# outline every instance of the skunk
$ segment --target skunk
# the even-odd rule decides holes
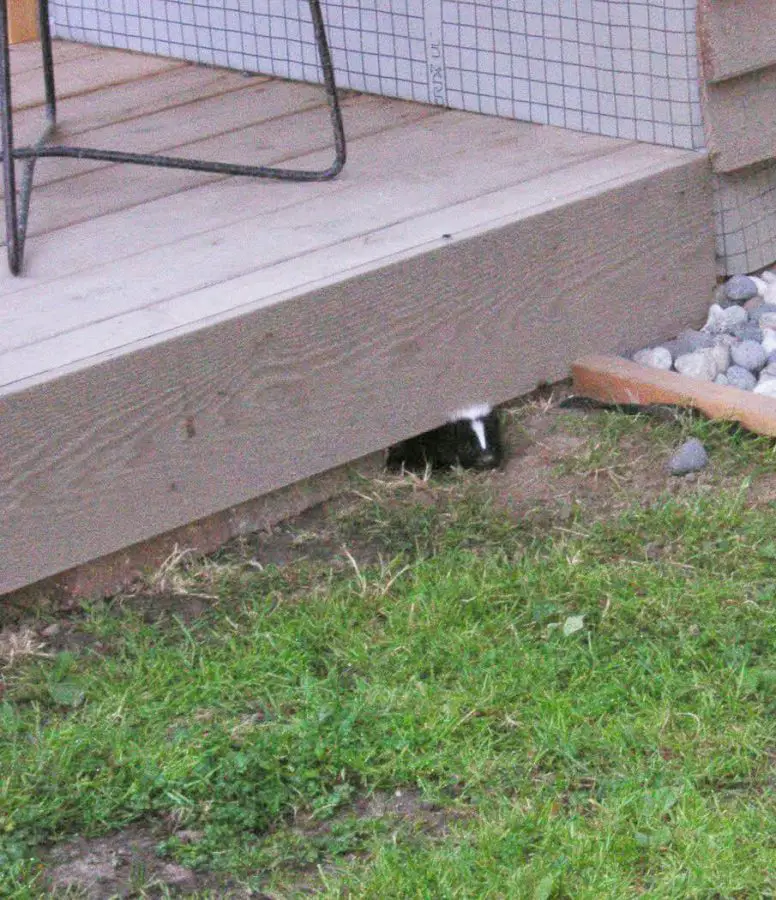
[[[453,414],[445,425],[401,442],[389,449],[386,465],[389,470],[425,471],[427,467],[433,468],[452,468],[456,466],[478,469],[489,469],[498,467],[503,459],[503,449],[498,413],[489,406],[483,404],[460,410]]]

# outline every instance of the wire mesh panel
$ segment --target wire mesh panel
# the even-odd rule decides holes
[[[694,34],[695,0],[327,0],[325,14],[339,84],[355,89],[625,138],[687,148],[703,147]],[[57,36],[309,81],[319,79],[311,24],[305,3],[294,0],[57,0],[52,5],[54,32]]]
[[[704,148],[695,33],[696,0],[324,0],[324,11],[338,84],[343,87],[611,136],[689,149]],[[305,81],[320,81],[309,11],[305,0],[50,0],[54,34],[59,37],[180,58]],[[772,205],[776,166],[718,179],[717,214],[720,255],[730,272],[753,268],[761,257],[776,257],[776,215]]]
[[[748,272],[770,265],[776,260],[776,162],[768,162],[716,178],[715,201],[717,251],[724,271],[737,273]]]

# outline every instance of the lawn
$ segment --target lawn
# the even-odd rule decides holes
[[[6,609],[0,656],[0,897],[120,896],[452,898],[763,898],[776,896],[776,460],[773,444],[684,416],[628,416],[615,412],[573,412],[529,404],[507,414],[512,458],[504,474],[358,480],[350,497],[306,518],[205,559],[184,554],[129,595],[72,609]],[[664,471],[666,456],[688,433],[703,438],[712,466],[698,477],[672,480]]]

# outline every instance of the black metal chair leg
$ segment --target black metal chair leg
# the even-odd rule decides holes
[[[48,0],[39,0],[38,7],[39,31],[43,63],[44,81],[46,105],[46,114],[48,123],[53,126],[56,121],[56,98],[52,49]]]
[[[11,108],[11,88],[9,44],[7,10],[5,2],[0,2],[0,129],[2,133],[4,205],[6,229],[6,243],[9,268],[12,274],[17,275],[21,267],[21,244],[18,227],[13,127]]]
[[[335,160],[326,168],[314,170],[235,164],[153,154],[144,154],[51,144],[47,143],[56,127],[56,102],[53,59],[47,0],[38,0],[38,6],[45,89],[47,127],[34,146],[14,147],[7,13],[4,0],[0,1],[0,113],[3,144],[3,168],[6,226],[9,266],[14,276],[21,270],[35,163],[41,157],[63,157],[142,165],[299,182],[330,180],[340,173],[346,162],[346,141],[331,57],[326,35],[320,0],[308,0],[334,137]],[[17,198],[15,160],[25,160],[25,165],[20,191]]]

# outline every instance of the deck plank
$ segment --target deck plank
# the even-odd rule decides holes
[[[69,179],[66,186],[67,203],[63,203],[63,186],[57,183],[36,187],[28,235],[39,235],[225,179],[215,174],[134,166],[124,167],[108,166]],[[328,107],[319,104],[284,119],[281,128],[277,117],[270,123],[264,122],[230,133],[228,137],[207,138],[183,145],[159,148],[185,157],[216,158],[223,162],[244,163],[249,160],[270,165],[294,164],[294,160],[316,150],[325,151],[332,143]],[[377,97],[360,98],[345,96],[341,105],[349,141],[353,142],[369,134],[441,113],[439,108],[419,105],[402,105]],[[269,116],[273,112],[271,103],[263,109]]]
[[[188,65],[159,73],[153,77],[130,81],[96,90],[84,95],[78,94],[59,100],[57,104],[59,135],[69,140],[85,133],[218,95],[224,96],[233,91],[240,90],[270,79],[260,76],[249,79],[239,73],[193,65]],[[32,107],[15,113],[14,124],[18,144],[37,139],[43,124],[42,107]]]
[[[454,242],[474,238],[485,232],[600,194],[660,175],[670,167],[668,155],[648,145],[622,148],[604,157],[591,158],[518,184],[384,227],[365,240],[363,235],[337,240],[334,234],[332,243],[265,266],[260,271],[260,292],[255,272],[187,292],[81,326],[28,345],[13,348],[0,355],[0,383],[13,376],[30,384],[47,377],[41,360],[50,360],[53,368],[78,367],[93,354],[92,360],[103,360],[122,352],[130,343],[141,347],[257,307],[281,302],[304,291],[320,290],[345,279],[365,277],[372,270],[451,245],[440,235],[451,234]],[[213,263],[225,272],[228,267],[219,259]],[[282,226],[283,211],[277,227]]]
[[[325,92],[318,86],[292,82],[270,82],[267,78],[251,82],[242,78],[242,87],[223,93],[212,91],[210,96],[199,97],[187,103],[179,102],[165,109],[73,135],[63,134],[63,140],[78,146],[93,146],[105,149],[145,153],[166,152],[214,136],[241,130],[253,124],[319,107],[326,107]],[[40,161],[36,173],[36,196],[39,188],[53,182],[110,167],[122,173],[131,171],[105,162],[59,158],[53,158]],[[260,142],[248,159],[255,157],[263,149]]]
[[[105,48],[99,48],[94,54],[68,59],[55,67],[57,98],[64,98],[93,91],[110,86],[141,79],[162,72],[185,66],[185,62]],[[34,69],[20,72],[13,80],[13,109],[19,110],[42,105],[44,101],[44,88],[40,70]]]
[[[26,72],[42,69],[42,59],[41,46],[38,40],[11,45],[10,50],[11,70],[14,76]],[[52,47],[55,69],[61,64],[78,59],[92,57],[100,53],[100,48],[87,44],[58,40],[52,40]]]

